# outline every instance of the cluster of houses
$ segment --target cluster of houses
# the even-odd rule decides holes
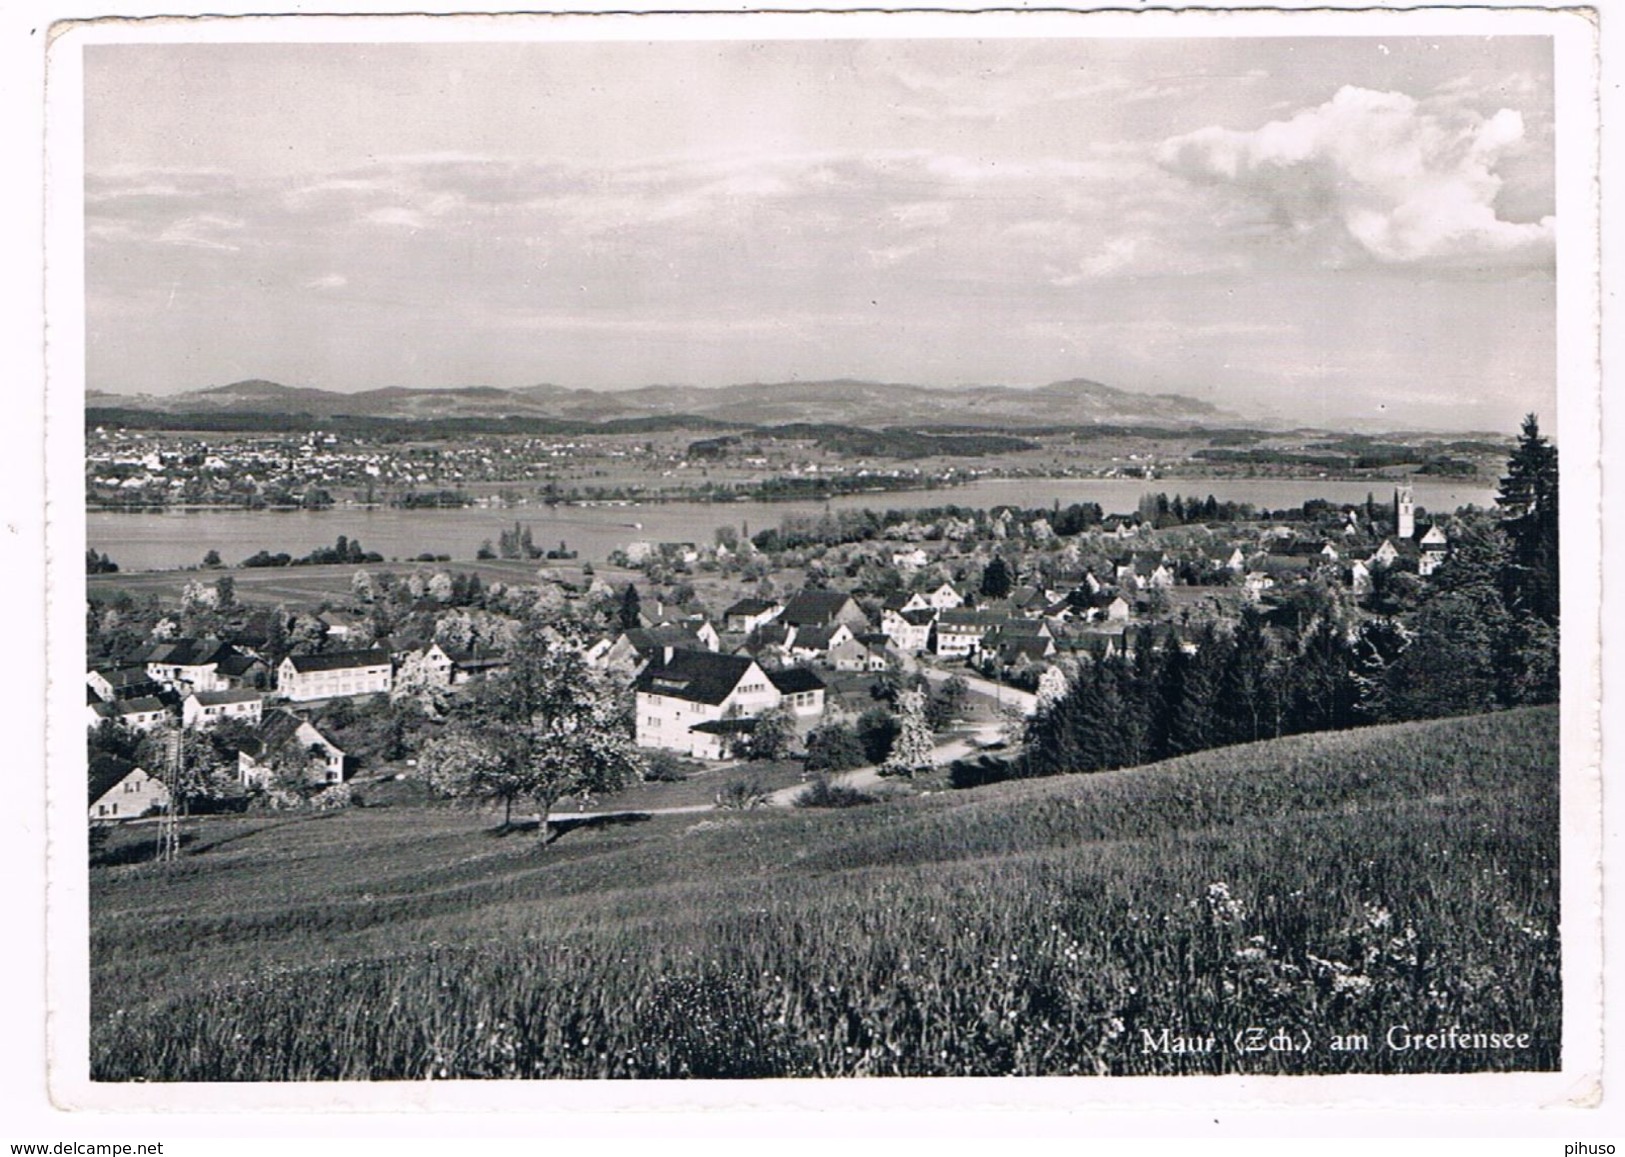
[[[139,663],[87,672],[87,726],[94,728],[111,719],[139,733],[176,725],[187,730],[208,729],[230,719],[247,726],[238,754],[238,778],[245,788],[264,787],[277,764],[288,757],[305,763],[312,783],[339,783],[344,779],[345,754],[305,718],[273,702],[267,690],[276,685],[279,699],[298,702],[390,691],[391,662],[388,653],[370,650],[284,658],[273,680],[268,666],[253,651],[218,639],[179,638],[158,642]],[[163,769],[147,769],[112,756],[98,756],[90,768],[89,818],[95,822],[136,818],[168,803]]]
[[[640,609],[636,624],[598,638],[585,652],[589,664],[629,679],[635,699],[636,743],[703,759],[724,759],[767,711],[783,710],[802,731],[818,724],[830,707],[829,687],[817,672],[881,673],[905,658],[944,663],[973,663],[996,675],[1037,674],[1064,652],[1102,656],[1133,650],[1136,609],[1198,570],[1225,570],[1249,599],[1328,567],[1357,595],[1371,591],[1373,571],[1410,558],[1421,575],[1430,575],[1448,555],[1449,542],[1441,526],[1417,527],[1408,487],[1396,491],[1394,533],[1374,549],[1356,550],[1350,540],[1369,534],[1351,511],[1342,534],[1321,538],[1269,534],[1258,542],[1203,551],[1200,558],[1153,549],[1129,549],[1067,592],[1018,584],[1000,598],[980,598],[951,582],[886,598],[874,622],[849,592],[806,588],[786,598],[742,597],[716,617],[694,607]],[[207,729],[226,719],[247,723],[253,737],[239,754],[239,776],[245,787],[263,783],[280,752],[308,752],[313,782],[340,782],[344,774],[344,753],[283,704],[309,704],[341,698],[389,694],[410,664],[413,676],[450,689],[505,665],[505,655],[494,649],[451,650],[435,642],[404,653],[383,646],[286,657],[272,670],[250,645],[222,640],[181,638],[158,642],[139,664],[87,673],[88,725],[112,718],[140,732],[165,725]],[[113,783],[107,765],[92,780],[91,818],[123,818],[138,804],[161,799],[163,786],[137,767]]]

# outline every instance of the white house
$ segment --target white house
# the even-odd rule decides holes
[[[121,699],[114,702],[96,702],[87,706],[87,724],[93,728],[106,719],[112,719],[134,730],[144,732],[171,722],[173,717],[171,712],[164,702],[155,697],[145,696],[132,699]]]
[[[287,656],[278,669],[278,691],[293,702],[390,692],[392,685],[392,667],[389,653],[382,650],[368,650],[313,655]]]
[[[926,594],[926,599],[929,605],[938,610],[947,610],[956,609],[964,605],[964,598],[952,584],[945,582]]]
[[[784,611],[784,605],[775,600],[747,597],[728,607],[723,616],[725,628],[730,632],[748,634],[778,617]]]
[[[792,659],[809,660],[825,658],[832,649],[855,639],[853,632],[843,621],[830,627],[812,627],[798,628],[787,646],[789,655]]]
[[[182,721],[185,728],[209,727],[227,719],[235,719],[256,725],[260,723],[262,716],[262,696],[256,691],[234,690],[194,692],[186,697],[182,704]]]
[[[149,677],[170,689],[182,694],[194,691],[214,691],[229,689],[229,679],[218,669],[221,661],[238,654],[231,646],[214,639],[179,638],[157,644],[147,656],[145,664]]]
[[[650,661],[634,683],[636,710],[635,736],[638,746],[677,751],[696,758],[721,759],[727,755],[727,729],[733,722],[752,719],[783,703],[787,694],[749,655],[728,655],[706,651],[677,651]],[[822,684],[809,672],[796,676],[787,671],[774,673],[791,686],[790,695],[808,695],[813,688],[801,686],[810,676],[818,690],[817,712],[822,712]],[[791,710],[798,714],[814,710],[809,700]]]
[[[825,708],[826,686],[815,673],[805,667],[791,667],[768,672],[768,678],[780,695],[779,705],[797,719],[814,719],[822,717]]]
[[[889,610],[883,611],[881,628],[893,647],[906,654],[913,654],[927,649],[932,624],[938,613],[933,609],[925,608],[900,611]]]
[[[948,658],[965,657],[979,651],[984,636],[999,620],[978,611],[960,608],[942,611],[932,625],[928,648],[939,657]]]
[[[1448,557],[1449,549],[1448,538],[1440,526],[1435,522],[1419,540],[1418,573],[1424,577],[1431,576]]]
[[[132,762],[109,755],[100,755],[89,765],[89,802],[88,819],[98,822],[111,822],[137,818],[167,805],[170,796],[163,782]]]

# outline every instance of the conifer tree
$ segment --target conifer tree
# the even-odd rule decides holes
[[[1557,450],[1540,432],[1535,414],[1524,419],[1521,436],[1507,464],[1507,474],[1501,479],[1497,500],[1511,549],[1502,581],[1508,608],[1536,615],[1548,624],[1557,624],[1559,609],[1559,475]]]

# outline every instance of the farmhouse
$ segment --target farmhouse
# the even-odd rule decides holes
[[[784,695],[752,657],[741,655],[726,655],[705,651],[676,651],[650,661],[634,683],[636,707],[636,742],[640,747],[674,750],[697,758],[720,759],[726,755],[725,735],[696,731],[699,725],[719,722],[725,718],[753,718],[780,704]]]
[[[185,728],[209,727],[223,720],[234,719],[257,725],[262,718],[262,696],[256,691],[235,690],[195,692],[187,696],[182,704],[182,721]]]
[[[303,760],[308,768],[308,782],[333,784],[343,782],[345,754],[309,722],[285,709],[276,709],[265,716],[255,734],[238,753],[238,770],[240,782],[246,787],[263,787],[269,783],[278,765],[296,765]]]
[[[94,822],[108,822],[134,819],[167,805],[169,797],[167,789],[163,782],[132,762],[105,754],[96,757],[89,766],[89,819]]]
[[[278,690],[293,702],[390,692],[392,684],[392,667],[389,653],[381,650],[368,650],[313,655],[287,656],[278,669]]]

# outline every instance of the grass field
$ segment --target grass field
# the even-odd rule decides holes
[[[1557,711],[1545,708],[1284,740],[1204,753],[1152,767],[924,796],[840,811],[783,810],[672,815],[571,829],[541,853],[533,837],[493,835],[487,819],[446,808],[367,808],[309,818],[235,818],[200,825],[182,863],[92,870],[92,1072],[104,1080],[1390,1072],[1557,1068],[1560,1060]],[[1529,1035],[1522,1050],[1389,1050],[1383,1035],[1392,1027]],[[1306,1051],[1237,1051],[1234,1034],[1251,1026],[1311,1041]],[[1207,1052],[1147,1046],[1163,1032],[1216,1042]],[[1368,1051],[1334,1051],[1333,1034],[1367,1034]]]

